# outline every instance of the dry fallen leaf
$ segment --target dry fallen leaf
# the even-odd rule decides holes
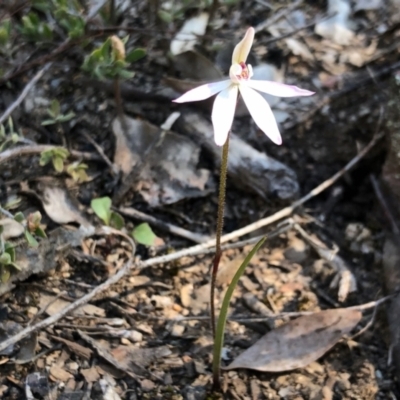
[[[112,126],[116,139],[115,162],[127,176],[135,166],[140,165],[137,172],[136,189],[141,195],[153,208],[165,204],[171,204],[183,199],[204,196],[210,191],[205,187],[209,183],[210,171],[203,169],[197,169],[200,151],[199,147],[189,139],[169,131],[162,135],[159,128],[147,122],[130,118],[125,116],[123,125],[118,117],[114,120]]]
[[[54,381],[58,381],[65,382],[68,380],[73,378],[73,375],[71,374],[63,368],[57,365],[57,364],[53,364],[55,365],[52,365],[49,371],[50,378]]]
[[[223,75],[219,68],[210,60],[201,54],[197,52],[193,51],[187,51],[183,53],[178,55],[173,58],[173,65],[174,69],[181,73],[182,77],[186,79],[197,81],[205,81],[205,83],[215,80],[217,81],[222,79]]]
[[[55,186],[42,186],[40,190],[39,196],[42,201],[43,208],[48,216],[55,222],[59,224],[65,224],[73,222],[79,223],[81,225],[88,226],[90,225],[79,210],[75,199],[71,198],[70,194],[63,188]]]
[[[361,319],[362,314],[358,310],[342,308],[322,311],[295,319],[269,332],[236,358],[230,365],[224,368],[225,370],[244,368],[261,371],[276,372],[286,371],[304,367],[324,354],[338,342],[343,336],[351,331]]]
[[[86,382],[91,383],[93,383],[99,381],[100,377],[100,375],[96,367],[93,366],[93,367],[86,369],[80,369],[80,373],[84,376]]]
[[[4,240],[7,240],[11,238],[15,238],[23,234],[24,233],[24,229],[23,225],[13,219],[9,218],[5,218],[1,220],[0,221],[0,226],[4,227],[3,228],[3,231],[2,236]]]

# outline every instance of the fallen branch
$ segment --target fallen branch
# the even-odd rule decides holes
[[[192,241],[196,243],[202,243],[210,239],[208,236],[203,235],[192,232],[172,224],[167,223],[133,208],[129,207],[123,207],[121,208],[116,208],[116,210],[123,215],[126,216],[150,223],[156,227],[176,235]]]
[[[47,63],[43,68],[38,71],[35,75],[28,83],[23,90],[20,95],[6,110],[0,118],[0,124],[2,124],[23,101],[29,92],[43,75],[50,67],[52,63]]]
[[[22,146],[6,150],[0,153],[0,164],[4,163],[15,157],[18,157],[24,155],[30,155],[39,154],[44,151],[51,150],[61,147],[60,146],[50,145],[38,145],[34,145]],[[97,161],[102,159],[95,154],[87,152],[82,152],[74,150],[71,150],[70,153],[73,156],[79,159],[86,160],[95,160]]]

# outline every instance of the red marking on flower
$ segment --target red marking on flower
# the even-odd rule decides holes
[[[242,70],[241,74],[238,77],[238,79],[242,79],[247,80],[251,77],[250,76],[249,70],[247,66],[244,62],[240,62],[239,65],[241,66]]]

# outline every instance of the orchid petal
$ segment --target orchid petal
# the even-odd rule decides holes
[[[218,146],[222,146],[226,141],[233,122],[234,115],[236,107],[238,92],[238,85],[231,85],[230,87],[220,92],[216,98],[214,102],[212,113],[212,121],[214,129],[214,136],[215,142]]]
[[[288,85],[282,83],[271,81],[252,80],[248,80],[245,84],[250,87],[258,91],[279,97],[285,97],[308,96],[312,95],[316,92],[307,91],[309,90],[302,89],[296,86]]]
[[[230,86],[231,82],[230,80],[225,80],[217,82],[205,84],[193,89],[188,91],[178,98],[172,102],[180,103],[204,100],[226,89]]]
[[[245,103],[252,117],[259,128],[276,144],[280,145],[282,142],[281,136],[273,113],[268,103],[261,95],[251,88],[245,85],[240,85],[239,89]]]
[[[244,62],[245,63],[250,52],[253,42],[255,34],[255,32],[254,28],[250,27],[246,32],[245,36],[244,37],[241,42],[240,42],[235,46],[232,57],[232,64],[238,64],[242,62]]]

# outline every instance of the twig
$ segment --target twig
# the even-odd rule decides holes
[[[230,315],[227,319],[231,321],[244,322],[263,322],[272,320],[290,318],[294,318],[304,316],[311,315],[315,313],[314,311],[304,311],[300,312],[282,312],[266,316],[249,317],[245,315]],[[168,322],[181,322],[197,320],[209,320],[209,316],[195,316],[179,317],[171,318],[160,316],[151,316],[143,312],[138,311],[135,315],[139,315],[146,318],[150,320],[156,320]],[[389,295],[378,300],[355,306],[347,307],[348,310],[357,310],[362,311],[367,310],[371,308],[376,308],[382,304],[392,299],[393,295]]]
[[[9,218],[14,219],[14,218],[13,214],[9,212],[9,211],[5,209],[0,206],[0,213],[4,215]]]
[[[39,154],[44,151],[51,150],[61,147],[60,146],[50,145],[44,145],[34,144],[36,145],[22,146],[18,147],[4,151],[0,153],[0,164],[4,163],[15,157],[18,157],[22,155],[26,155]],[[70,150],[70,154],[76,158],[87,160],[94,160],[98,161],[102,159],[95,154],[87,152],[82,152],[74,150]]]
[[[192,241],[196,243],[202,243],[210,239],[210,237],[192,232],[169,223],[160,220],[154,217],[144,213],[140,211],[130,207],[124,207],[122,208],[116,208],[117,211],[123,215],[141,220],[149,223],[159,228],[171,233],[187,239]]]
[[[269,27],[274,24],[279,20],[287,15],[288,13],[289,12],[294,10],[300,6],[302,2],[302,0],[297,0],[288,6],[275,13],[274,13],[272,17],[266,20],[255,27],[255,32],[257,33]]]
[[[347,164],[339,171],[330,178],[323,182],[303,197],[289,206],[268,217],[262,219],[221,237],[221,244],[250,233],[256,230],[288,217],[299,207],[331,186],[344,175],[366,155],[385,134],[375,134],[369,144],[365,147]],[[138,268],[143,269],[150,266],[173,261],[185,256],[193,256],[208,253],[207,249],[215,244],[215,239],[204,243],[166,255],[149,259],[140,263]],[[379,129],[382,117],[377,124]]]
[[[93,145],[99,154],[100,156],[104,161],[110,168],[113,174],[116,175],[118,174],[118,169],[110,160],[104,152],[101,146],[97,144],[93,138],[90,135],[83,132],[84,137]]]
[[[370,177],[371,182],[376,196],[381,207],[382,208],[387,219],[390,223],[392,230],[392,232],[398,235],[400,234],[400,230],[397,224],[391,208],[389,205],[387,200],[382,191],[382,189],[380,183],[376,177],[374,176],[376,175],[371,174]]]
[[[46,328],[58,321],[74,310],[83,305],[88,303],[90,300],[100,293],[104,291],[117,282],[131,270],[132,266],[132,260],[129,260],[117,273],[88,293],[64,308],[59,312],[41,321],[34,325],[29,326],[10,338],[0,343],[0,352],[12,345],[13,345],[31,334],[41,329]]]
[[[43,75],[50,67],[53,63],[48,63],[34,75],[34,76],[28,83],[23,90],[19,96],[6,110],[0,118],[0,124],[2,124],[23,101],[29,92],[38,81]]]

